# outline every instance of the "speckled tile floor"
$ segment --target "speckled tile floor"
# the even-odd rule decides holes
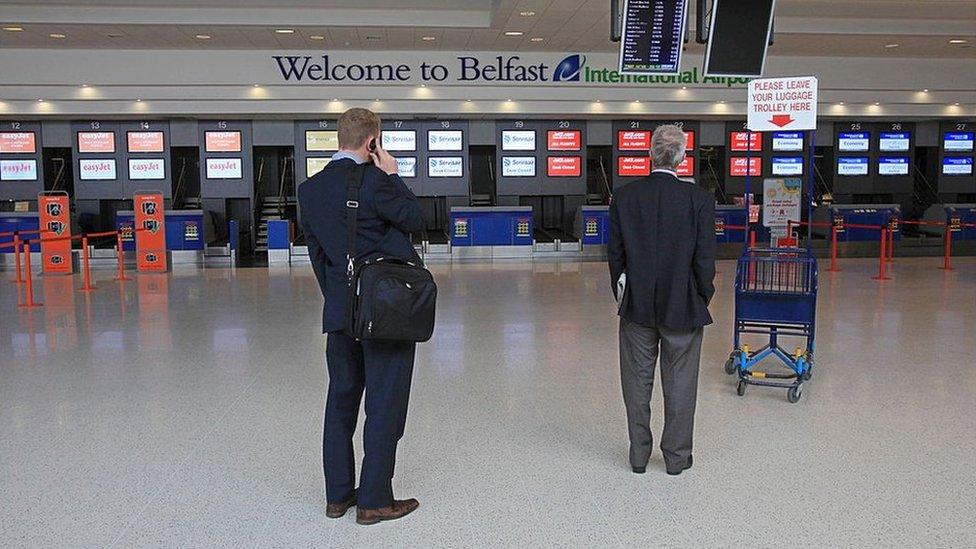
[[[325,519],[320,459],[322,412],[326,378],[319,325],[320,300],[310,268],[179,271],[169,275],[140,275],[120,289],[108,271],[96,271],[100,288],[89,296],[72,291],[81,281],[54,277],[37,281],[44,308],[18,312],[10,272],[0,274],[0,547],[754,547],[974,547],[976,537],[976,258],[958,258],[954,272],[941,272],[933,259],[898,259],[893,280],[882,285],[870,279],[873,261],[843,260],[843,272],[822,277],[817,371],[798,405],[787,404],[784,391],[752,388],[740,399],[721,368],[730,346],[732,262],[721,262],[713,326],[706,333],[693,469],[676,478],[666,476],[657,450],[645,476],[630,473],[617,365],[616,326],[603,263],[473,263],[433,265],[441,290],[438,330],[432,342],[421,346],[395,486],[398,495],[421,499],[422,509],[400,522],[360,528],[351,513],[341,520]],[[655,432],[661,432],[660,392],[655,393]]]

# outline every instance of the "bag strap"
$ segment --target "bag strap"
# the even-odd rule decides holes
[[[347,172],[346,180],[347,194],[346,210],[347,240],[347,276],[350,282],[353,278],[355,273],[354,261],[356,256],[357,227],[358,219],[359,197],[365,171],[365,165],[357,164]]]

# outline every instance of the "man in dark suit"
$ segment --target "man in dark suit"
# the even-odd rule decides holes
[[[422,230],[424,223],[419,202],[397,174],[397,161],[379,145],[380,120],[373,112],[357,108],[344,112],[338,123],[339,150],[324,169],[301,184],[298,191],[301,219],[313,269],[325,301],[323,312],[323,332],[328,334],[326,356],[329,379],[324,423],[323,455],[328,517],[337,519],[356,504],[358,524],[370,524],[400,518],[418,508],[417,500],[394,500],[392,489],[397,444],[404,431],[415,352],[415,343],[396,341],[357,341],[344,333],[347,301],[347,174],[359,164],[366,164],[358,200],[356,257],[376,253],[422,263],[409,238],[410,233]],[[357,491],[353,438],[364,389],[366,393],[365,405],[364,452],[360,483]]]
[[[649,177],[626,185],[614,193],[610,208],[611,231],[608,249],[611,284],[619,305],[619,338],[621,377],[630,438],[630,462],[634,473],[644,473],[652,450],[653,438],[650,429],[650,407],[655,365],[660,355],[665,412],[665,424],[660,446],[668,474],[676,475],[692,466],[693,428],[703,327],[713,322],[707,308],[714,291],[713,280],[715,272],[714,200],[710,193],[692,183],[679,180],[675,172],[685,157],[685,135],[676,125],[661,125],[653,134],[651,148],[652,161],[655,168]]]

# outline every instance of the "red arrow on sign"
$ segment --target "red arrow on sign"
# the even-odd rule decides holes
[[[788,113],[784,115],[775,115],[771,118],[770,122],[779,127],[784,127],[790,124],[795,121]]]

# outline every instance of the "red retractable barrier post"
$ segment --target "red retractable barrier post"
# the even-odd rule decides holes
[[[78,291],[89,292],[97,288],[91,284],[90,265],[88,238],[87,236],[82,236],[82,261],[83,281],[83,285]]]
[[[840,270],[838,266],[838,241],[837,228],[835,224],[831,224],[831,237],[830,251],[831,259],[830,266],[828,270],[830,272],[839,272]]]
[[[16,277],[13,283],[20,284],[24,282],[21,272],[21,266],[20,249],[21,251],[19,234],[15,232],[13,236],[13,243],[14,249],[15,263]]]
[[[887,249],[888,235],[886,234],[890,229],[886,227],[881,227],[880,242],[879,265],[879,271],[877,276],[872,279],[882,281],[891,279],[886,275],[887,257]]]
[[[952,229],[951,224],[946,224],[944,235],[944,262],[941,269],[946,270],[954,270],[951,264]]]
[[[18,307],[25,308],[35,308],[41,306],[42,303],[34,301],[33,294],[32,271],[30,257],[30,246],[29,242],[22,243],[22,248],[24,256],[25,276],[25,281],[26,299],[25,303],[17,305]]]
[[[118,269],[115,281],[124,282],[130,280],[125,276],[124,253],[122,236],[121,232],[116,234],[117,240],[117,247]]]

